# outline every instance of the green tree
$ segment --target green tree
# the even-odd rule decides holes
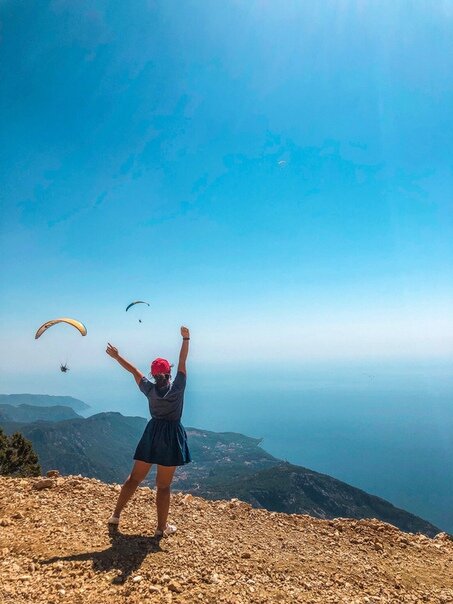
[[[32,447],[31,442],[23,437],[23,435],[17,432],[8,437],[0,427],[0,475],[4,475],[17,477],[38,476],[42,473],[38,462],[38,458]]]

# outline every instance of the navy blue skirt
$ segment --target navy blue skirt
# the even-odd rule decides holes
[[[171,421],[152,418],[148,423],[137,447],[134,455],[134,459],[148,463],[166,466],[179,466],[187,464],[191,461],[186,432],[180,421]]]

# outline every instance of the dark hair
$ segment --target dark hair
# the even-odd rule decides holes
[[[170,374],[158,374],[153,376],[154,379],[157,387],[159,388],[163,388],[168,386],[170,381]]]

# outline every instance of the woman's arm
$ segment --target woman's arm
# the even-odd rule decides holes
[[[190,333],[187,327],[181,326],[181,334],[183,339],[182,342],[179,358],[178,368],[178,372],[182,372],[182,373],[186,374],[186,360],[188,355],[189,347]]]
[[[142,373],[136,368],[132,364],[122,357],[120,355],[117,348],[116,348],[109,343],[106,350],[106,353],[113,358],[125,369],[132,374],[137,384],[139,384],[140,380],[144,377]]]

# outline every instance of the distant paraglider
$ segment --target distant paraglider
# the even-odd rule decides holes
[[[41,325],[37,331],[35,335],[35,339],[38,339],[46,330],[55,325],[59,323],[66,323],[72,326],[78,330],[83,337],[87,334],[87,330],[83,323],[74,319],[68,318],[59,318],[57,319],[51,320]]]
[[[137,304],[147,304],[145,305],[150,306],[148,302],[137,300],[139,301],[134,301],[129,304],[126,308],[126,312],[133,306]]]
[[[287,163],[287,161],[285,160],[280,160],[277,162],[280,167],[282,167],[286,165]]]
[[[375,377],[375,375],[366,373],[361,374],[366,376],[371,380],[373,380]]]
[[[135,305],[140,304],[144,304],[148,306],[149,308],[150,304],[144,301],[138,300],[130,303],[126,308],[126,312],[132,307]],[[141,323],[142,323],[142,321],[139,317],[138,322]]]

